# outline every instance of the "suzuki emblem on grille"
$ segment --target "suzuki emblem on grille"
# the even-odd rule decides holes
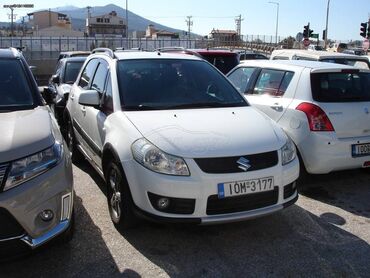
[[[364,109],[364,110],[366,114],[369,114],[369,110],[366,106]]]
[[[238,165],[239,163],[238,168],[241,169],[246,172],[251,166],[249,163],[251,162],[247,159],[243,157],[241,157],[237,162]]]

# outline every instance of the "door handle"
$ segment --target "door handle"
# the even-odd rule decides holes
[[[73,102],[74,98],[74,95],[72,95],[69,97]]]
[[[270,106],[271,108],[279,112],[281,112],[283,110],[283,106],[278,103],[274,103],[274,104]]]
[[[85,116],[86,114],[86,107],[84,106],[81,107],[81,111]]]

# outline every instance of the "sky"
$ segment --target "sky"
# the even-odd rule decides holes
[[[202,35],[208,35],[213,28],[235,30],[235,17],[241,15],[242,19],[241,31],[242,35],[275,35],[277,5],[269,3],[269,0],[230,0],[226,1],[212,0],[128,0],[128,10],[148,19],[170,27],[183,30],[187,30],[186,16],[192,16],[193,25],[192,32]],[[272,0],[279,3],[279,26],[278,35],[282,36],[295,35],[303,30],[303,26],[310,22],[310,29],[322,36],[322,32],[325,28],[327,0]],[[370,15],[370,0],[330,0],[328,37],[337,40],[361,40],[360,31],[360,23],[367,21]],[[117,1],[113,0],[65,1],[35,0],[31,1],[23,0],[19,2],[15,0],[1,0],[0,15],[0,21],[9,21],[8,16],[10,9],[3,8],[3,4],[34,4],[36,10],[73,5],[78,7],[95,6],[103,6],[111,3],[125,8],[126,0]],[[34,9],[16,9],[17,19]]]

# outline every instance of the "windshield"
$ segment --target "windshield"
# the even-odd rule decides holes
[[[312,92],[314,100],[321,102],[347,102],[370,101],[370,73],[362,73],[355,72],[351,73],[315,73],[311,75]]]
[[[198,108],[226,107],[247,106],[248,104],[243,98],[227,80],[224,76],[207,63],[203,61],[168,59],[147,59],[145,60],[127,60],[118,62],[118,71],[119,88],[122,106],[126,110],[134,110],[175,109]]]
[[[370,69],[370,67],[369,63],[363,60],[351,59],[341,59],[335,58],[337,59],[331,58],[327,58],[329,59],[320,59],[320,61],[325,62],[342,64],[357,67],[355,68],[366,69]]]
[[[0,59],[0,110],[12,110],[19,107],[28,107],[34,105],[34,101],[31,89],[24,70],[20,61],[16,59]]]
[[[79,62],[67,62],[65,68],[65,70],[64,83],[71,84],[73,84],[74,83],[81,68],[84,62],[85,61],[81,61]]]

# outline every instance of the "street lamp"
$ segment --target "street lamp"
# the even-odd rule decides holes
[[[278,30],[279,14],[279,3],[277,2],[270,1],[267,3],[274,4],[277,6],[277,10],[276,25],[276,30],[275,34],[276,38],[276,46],[278,43]]]
[[[325,36],[324,40],[325,48],[327,48],[328,34],[328,24],[329,10],[330,0],[328,0],[327,5],[327,10],[326,21]]]
[[[128,35],[128,0],[126,0],[126,38],[130,37]]]

